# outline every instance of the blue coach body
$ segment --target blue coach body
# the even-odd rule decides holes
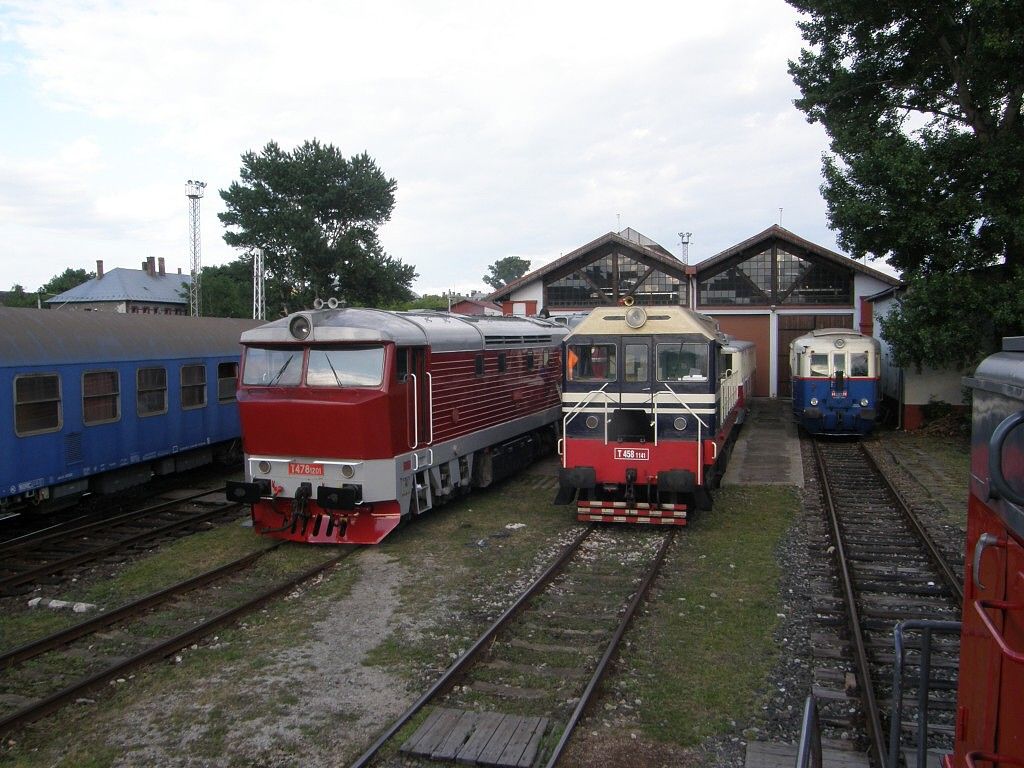
[[[168,474],[210,462],[228,449],[240,434],[235,394],[242,331],[257,324],[247,320],[137,315],[94,312],[0,308],[0,508],[12,509],[28,505],[61,506],[90,491],[108,492],[146,481],[155,474]]]

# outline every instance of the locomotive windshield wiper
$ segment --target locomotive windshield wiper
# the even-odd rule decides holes
[[[280,368],[274,378],[269,382],[268,386],[272,386],[276,384],[279,380],[294,357],[294,353],[292,353]]]
[[[337,384],[340,389],[343,385],[330,359],[329,353],[328,355],[326,352],[324,356],[333,374]]]

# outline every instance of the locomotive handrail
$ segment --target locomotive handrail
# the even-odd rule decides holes
[[[433,443],[434,438],[433,421],[433,378],[431,372],[426,372],[425,375],[427,377],[428,387],[428,401],[429,411],[428,422],[430,429],[430,438],[426,441],[428,445]]]
[[[1015,766],[1018,768],[1024,768],[1024,763],[1011,757],[1004,756],[994,752],[976,751],[965,754],[965,761],[968,768],[977,768],[977,760],[988,762],[994,765],[1002,765]]]
[[[609,393],[604,392],[605,387],[607,387],[609,382],[607,382],[596,390],[591,390],[584,399],[575,405],[563,418],[563,435],[566,433],[568,425],[590,402],[596,395],[600,394],[604,396],[604,409],[605,413],[604,424],[604,442],[607,446],[608,440],[608,403],[613,401]]]
[[[998,600],[974,600],[973,605],[987,631],[1005,658],[1017,663],[1024,663],[1024,652],[1014,650],[1008,644],[1003,635],[994,624],[984,609],[1005,610],[1019,610],[1024,608],[1024,604]]]
[[[410,372],[408,375],[412,379],[413,385],[411,389],[413,401],[413,443],[411,447],[414,449],[419,445],[418,426],[419,421],[418,408],[418,381],[416,375]]]

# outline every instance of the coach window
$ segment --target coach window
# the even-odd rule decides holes
[[[83,373],[83,423],[88,426],[117,421],[120,417],[120,407],[119,376],[117,371],[95,371]]]
[[[810,357],[810,376],[815,377],[829,377],[828,357],[827,354],[812,354]]]
[[[244,354],[243,385],[262,386],[294,386],[300,384],[303,356],[302,349],[279,349],[252,347],[247,347]]]
[[[194,364],[181,366],[181,403],[183,409],[192,409],[205,407],[207,402],[206,385],[206,367],[202,364]]]
[[[58,374],[32,374],[15,376],[15,432],[17,436],[26,436],[58,431],[62,425],[62,406],[60,380]]]
[[[680,343],[657,344],[657,376],[659,381],[668,382],[707,380],[709,367],[708,347],[707,343],[678,342]]]
[[[616,346],[611,344],[575,344],[568,347],[566,364],[567,368],[567,379],[571,381],[614,381],[616,377]]]
[[[869,374],[868,352],[850,352],[850,370],[849,375],[852,377],[867,377]]]
[[[379,387],[383,380],[384,346],[373,346],[329,350],[321,349],[310,349],[306,378],[307,385],[313,387]]]
[[[154,368],[140,368],[137,372],[137,412],[140,417],[145,416],[159,415],[167,412],[167,378],[166,369],[161,367]]]
[[[235,362],[218,363],[218,403],[231,402],[236,400],[236,394],[239,364]]]
[[[649,347],[645,344],[625,344],[624,349],[624,379],[626,383],[646,383],[649,379]]]

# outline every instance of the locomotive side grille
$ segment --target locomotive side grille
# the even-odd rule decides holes
[[[65,436],[65,459],[67,464],[73,464],[83,462],[82,443],[82,432],[74,432]]]
[[[518,346],[528,344],[551,344],[553,340],[552,335],[485,335],[484,339],[486,347],[497,346]]]

